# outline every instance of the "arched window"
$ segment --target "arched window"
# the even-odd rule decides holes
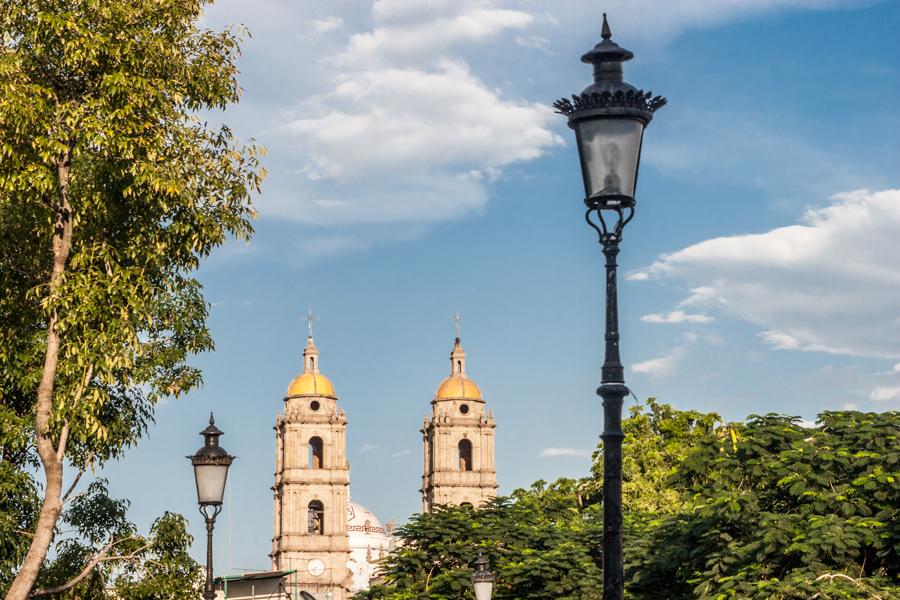
[[[309,439],[309,447],[308,466],[309,468],[318,469],[324,468],[323,451],[323,442],[321,438],[317,436],[315,436]]]
[[[314,500],[308,504],[308,533],[312,535],[324,535],[324,507],[322,501]]]
[[[315,358],[311,356],[310,358],[309,356],[309,369],[310,371],[314,371],[315,369]]]
[[[457,365],[456,372],[459,374],[463,373],[462,372],[462,364],[460,360],[457,360]]]
[[[472,443],[467,439],[461,439],[458,445],[459,455],[459,468],[463,471],[471,471],[473,467],[472,464]]]

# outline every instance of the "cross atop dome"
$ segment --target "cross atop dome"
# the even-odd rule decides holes
[[[313,314],[311,307],[308,308],[305,318],[307,322],[308,330],[308,335],[306,345],[303,352],[304,364],[304,368],[303,373],[311,373],[315,374],[319,373],[319,367],[318,362],[319,352],[315,345],[313,335],[313,325],[314,321],[319,320],[318,316]]]
[[[311,307],[308,307],[308,309],[305,317],[304,317],[307,322],[308,328],[308,338],[311,339],[313,338],[313,322],[319,320],[319,316],[313,314]]]

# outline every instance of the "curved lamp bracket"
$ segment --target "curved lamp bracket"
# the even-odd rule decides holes
[[[611,244],[617,244],[621,241],[623,229],[633,218],[635,209],[633,204],[623,204],[613,207],[596,204],[589,205],[585,215],[585,219],[588,225],[598,233],[598,242],[605,247]],[[604,217],[604,212],[613,213]],[[595,219],[591,219],[592,215],[596,215]],[[610,220],[615,215],[615,221]]]

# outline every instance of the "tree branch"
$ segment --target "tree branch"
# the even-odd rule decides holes
[[[73,411],[77,407],[92,376],[93,370],[93,365],[89,365],[86,370],[83,378],[73,398],[72,407]],[[58,461],[62,461],[65,454],[70,427],[70,422],[67,418],[61,430],[61,431],[56,453]],[[76,479],[80,478],[81,472]]]
[[[70,496],[75,489],[81,478],[86,471],[87,467],[91,464],[93,455],[93,451],[88,456],[84,466],[81,468],[73,481],[61,499],[62,503],[64,504],[69,501]]]
[[[105,546],[91,559],[80,573],[65,583],[55,587],[49,588],[42,588],[32,591],[30,595],[33,597],[58,593],[72,588],[82,581],[102,562],[140,560],[138,555],[152,546],[151,542],[146,543],[130,554],[126,555],[107,556],[105,555],[114,547],[126,541],[138,539],[132,536],[118,540],[111,541]]]
[[[870,587],[866,585],[862,582],[847,575],[842,573],[826,573],[817,577],[814,581],[818,582],[826,579],[832,581],[837,578],[847,580],[871,595],[872,600],[884,600],[883,598],[872,591]],[[809,598],[808,600],[814,600],[823,596],[820,591]]]

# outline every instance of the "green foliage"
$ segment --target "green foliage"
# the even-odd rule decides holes
[[[722,423],[718,414],[676,410],[668,405],[658,403],[654,397],[646,400],[646,406],[636,405],[630,408],[628,418],[623,420],[623,501],[630,511],[641,513],[672,513],[680,509],[684,503],[680,491],[671,486],[669,480],[684,460],[702,440],[718,430],[720,435],[726,430],[718,428]],[[602,444],[594,454],[590,482],[594,484],[597,494],[602,494],[603,467]]]
[[[636,598],[672,580],[690,584],[693,593],[679,597],[722,598],[808,598],[818,593],[823,598],[871,598],[873,593],[900,594],[897,579],[900,574],[900,484],[900,415],[896,413],[827,412],[820,415],[816,428],[801,428],[798,419],[776,415],[752,416],[746,423],[733,425],[736,441],[724,443],[714,434],[701,441],[672,477],[671,485],[689,499],[686,510],[643,530],[655,552],[635,556],[632,568]]]
[[[800,427],[798,418],[775,415],[751,416],[745,423],[721,424],[718,415],[676,410],[651,399],[645,406],[634,407],[624,423],[626,459],[624,463],[626,596],[648,600],[713,599],[900,598],[900,484],[900,413],[825,412],[813,428]],[[497,578],[494,598],[600,598],[602,559],[602,446],[596,455],[591,477],[578,481],[563,479],[549,486],[541,482],[481,508],[449,507],[430,515],[418,515],[399,532],[404,545],[384,561],[382,582],[362,597],[371,599],[444,598],[473,598],[469,580],[478,551],[485,553]]]
[[[199,25],[207,0],[0,0],[0,395],[0,581],[5,587],[18,566],[12,597],[23,599],[33,585],[54,586],[77,573],[109,542],[132,558],[103,562],[66,595],[93,598],[105,584],[115,580],[120,598],[177,598],[186,589],[179,581],[193,569],[176,550],[185,540],[180,516],[162,516],[147,539],[139,537],[125,520],[126,503],[110,500],[97,482],[67,507],[62,520],[78,534],[66,538],[59,526],[65,465],[84,470],[118,457],[147,431],[160,398],[180,395],[201,385],[201,373],[188,362],[192,355],[213,348],[206,322],[208,306],[193,273],[208,254],[230,236],[246,239],[252,232],[251,195],[259,191],[265,172],[257,163],[263,149],[237,141],[226,125],[212,126],[198,118],[201,111],[211,116],[239,99],[236,64],[241,35],[231,30],[211,31]],[[130,582],[107,568],[130,571],[126,564],[141,564],[140,578]],[[30,474],[43,467],[43,487],[37,487]],[[44,560],[52,543],[57,554],[51,565]]]
[[[510,497],[497,499],[478,511],[470,507],[447,506],[430,515],[417,515],[398,532],[405,542],[403,548],[386,559],[384,583],[359,596],[370,599],[431,598],[435,600],[473,596],[470,580],[472,565],[479,552],[490,558],[491,570],[499,576],[492,597],[502,600],[527,597],[537,599],[599,598],[600,570],[592,557],[598,553],[601,540],[601,522],[591,507],[579,506],[575,480],[561,480],[549,487],[540,482],[530,490],[518,490]]]
[[[29,546],[30,538],[27,534],[34,527],[39,506],[38,489],[31,475],[16,468],[8,461],[0,461],[0,591],[4,590],[13,577]]]
[[[264,172],[258,166],[259,147],[240,145],[226,126],[211,127],[197,118],[197,110],[223,108],[239,98],[235,63],[239,39],[235,33],[205,30],[196,25],[206,0],[137,0],[126,2],[99,0],[0,0],[0,275],[0,397],[3,407],[2,447],[28,446],[36,388],[43,369],[48,324],[53,314],[62,340],[55,380],[52,421],[55,434],[68,425],[67,455],[75,464],[112,458],[138,439],[152,420],[154,404],[162,397],[182,394],[200,384],[200,372],[185,363],[190,355],[213,347],[206,325],[207,308],[199,284],[189,273],[229,235],[246,236],[251,233],[250,193],[258,190]],[[65,185],[73,221],[72,246],[58,287],[49,286],[56,217],[66,209],[58,200]]]
[[[167,513],[155,521],[146,537],[139,534],[135,525],[126,520],[129,501],[109,498],[106,480],[98,479],[93,482],[69,504],[60,521],[61,526],[57,532],[54,558],[46,564],[36,585],[35,590],[45,590],[66,584],[81,574],[90,562],[98,558],[97,566],[74,586],[60,592],[38,596],[59,600],[178,600],[199,596],[203,580],[201,567],[188,555],[192,538],[187,532],[187,522],[181,515]],[[24,530],[14,531],[7,528],[7,516],[15,513],[4,511],[0,527],[0,593],[5,592],[11,581],[16,567],[27,546],[23,546]],[[33,520],[40,503],[33,489],[18,490],[4,490],[3,500],[19,499],[17,508],[20,518]],[[22,477],[17,472],[11,471],[13,477]]]

